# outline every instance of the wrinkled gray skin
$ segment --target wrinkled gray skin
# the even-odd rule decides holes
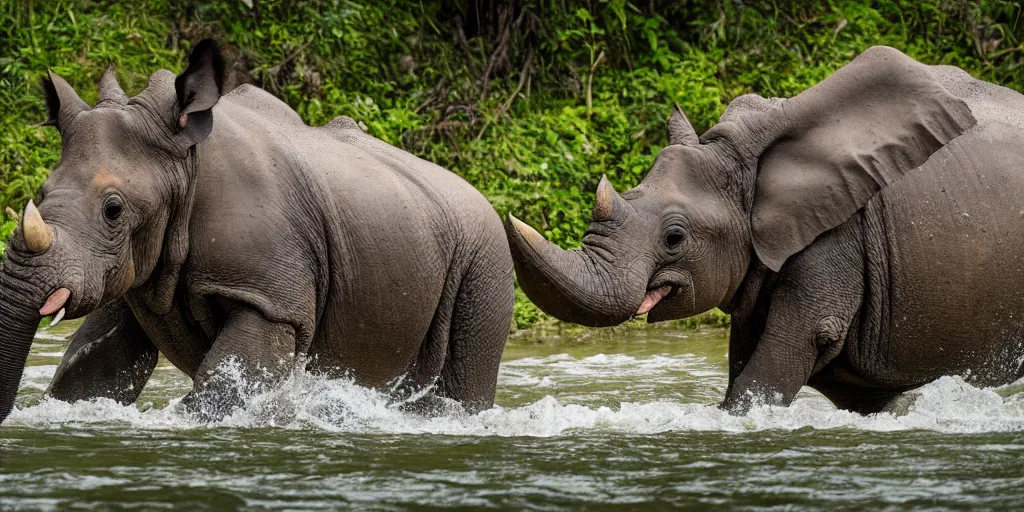
[[[751,94],[733,100],[719,123],[699,138],[678,108],[669,121],[671,145],[663,149],[640,186],[618,195],[605,179],[598,187],[592,222],[579,250],[563,251],[511,216],[507,229],[521,287],[542,309],[564,320],[594,326],[615,325],[649,309],[649,322],[687,317],[717,306],[732,314],[729,385],[723,407],[740,413],[754,403],[789,404],[803,384],[819,390],[841,407],[865,413],[881,410],[898,394],[944,375],[958,374],[979,385],[999,385],[1022,376],[1024,320],[1024,95],[975,79],[956,67],[922,65],[892,48],[875,47],[819,84],[792,98],[768,100]]]
[[[128,404],[136,400],[161,354],[194,380],[185,405],[216,418],[242,402],[241,383],[218,372],[222,362],[235,360],[247,382],[271,386],[289,372],[299,355],[307,355],[313,370],[353,377],[358,384],[409,394],[436,385],[419,404],[438,405],[437,396],[449,397],[471,412],[492,406],[499,362],[510,323],[513,300],[512,262],[500,218],[481,194],[457,176],[363,133],[350,118],[339,118],[322,127],[307,127],[293,110],[264,91],[246,85],[220,97],[223,64],[213,44],[204,41],[191,54],[189,67],[180,77],[158,70],[140,95],[126,99],[111,71],[102,79],[100,101],[91,110],[62,79],[52,74],[48,89],[52,120],[63,136],[62,158],[42,188],[43,202],[27,209],[0,271],[0,420],[9,415],[37,322],[63,305],[69,319],[90,314],[74,337],[47,392],[63,401],[107,396]],[[60,305],[60,289],[70,290],[70,299]]]

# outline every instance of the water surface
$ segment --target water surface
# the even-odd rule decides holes
[[[348,510],[434,509],[451,507],[553,510],[568,509],[651,510],[668,507],[809,510],[937,508],[1018,509],[1024,494],[1024,397],[1017,387],[977,389],[952,376],[924,387],[907,414],[862,416],[840,411],[819,395],[805,390],[790,408],[756,408],[746,417],[733,417],[715,408],[725,391],[727,342],[724,331],[623,330],[512,340],[503,358],[496,408],[479,414],[428,418],[402,412],[380,394],[345,382],[298,373],[282,389],[256,400],[253,405],[216,424],[204,424],[177,413],[174,405],[189,388],[190,381],[162,360],[137,405],[126,407],[104,400],[72,404],[41,398],[75,324],[63,324],[39,333],[23,379],[16,410],[0,429],[0,509],[51,510],[117,508]]]

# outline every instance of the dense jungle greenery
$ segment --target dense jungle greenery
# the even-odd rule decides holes
[[[113,63],[128,94],[138,93],[157,67],[181,71],[184,52],[203,37],[218,36],[233,63],[229,85],[252,82],[288,101],[310,124],[324,124],[337,115],[351,115],[373,135],[459,173],[484,193],[502,215],[510,210],[565,247],[574,244],[586,226],[595,186],[604,173],[620,191],[637,184],[666,140],[665,124],[672,102],[680,103],[699,132],[713,125],[730,99],[750,91],[766,96],[791,96],[823,79],[870,45],[891,45],[926,63],[958,65],[980,78],[1020,90],[1024,81],[1024,20],[1020,2],[1004,0],[817,0],[801,2],[758,0],[461,0],[449,2],[430,0],[238,0],[200,1],[138,0],[134,2],[2,0],[0,24],[0,240],[5,240],[14,227],[13,216],[36,192],[60,155],[57,130],[39,125],[45,115],[40,78],[49,67],[69,81],[89,103],[95,100],[98,78]],[[522,327],[545,317],[520,294],[515,319]],[[723,314],[712,315],[704,321],[727,322]]]

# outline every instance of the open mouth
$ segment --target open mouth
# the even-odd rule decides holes
[[[668,297],[674,296],[678,289],[678,286],[666,284],[656,288],[649,289],[636,313],[637,316],[643,315],[647,313],[657,305],[662,300]]]

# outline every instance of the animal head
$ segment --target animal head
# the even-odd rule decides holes
[[[821,83],[788,100],[768,100],[755,95],[742,96],[731,103],[719,123],[699,138],[678,106],[668,120],[670,145],[662,149],[640,185],[619,195],[604,177],[597,188],[591,222],[578,250],[565,251],[545,240],[538,232],[510,215],[508,233],[521,287],[540,308],[562,320],[594,326],[616,325],[636,314],[649,313],[648,322],[681,318],[730,304],[754,261],[775,272],[823,233],[845,222],[878,192],[927,160],[936,151],[976,123],[967,105],[944,89],[927,67],[888,47],[874,47]]]
[[[162,70],[151,76],[147,89],[129,99],[118,85],[113,70],[108,70],[101,80],[98,103],[90,108],[64,79],[51,72],[44,82],[50,124],[59,130],[62,140],[61,160],[44,184],[40,205],[29,202],[11,239],[0,272],[0,422],[12,411],[22,372],[40,317],[52,315],[82,316],[138,287],[147,290],[146,298],[157,312],[169,310],[180,268],[188,252],[188,223],[196,171],[196,146],[210,134],[213,124],[213,108],[221,94],[224,70],[223,60],[212,41],[203,41],[190,54],[188,67],[179,77]]]
[[[222,93],[224,62],[213,41],[205,39],[190,54],[188,68],[178,77],[162,69],[151,76],[147,89],[129,99],[118,84],[113,67],[100,80],[98,101],[91,109],[65,80],[52,72],[43,80],[50,119],[45,123],[56,127],[62,139],[61,159],[42,187],[39,207],[30,202],[12,242],[7,267],[33,270],[22,279],[38,281],[50,298],[42,308],[45,315],[67,306],[68,317],[81,316],[149,281],[162,258],[173,261],[177,234],[185,220],[195,169],[194,147],[210,134],[213,124],[212,109]]]

